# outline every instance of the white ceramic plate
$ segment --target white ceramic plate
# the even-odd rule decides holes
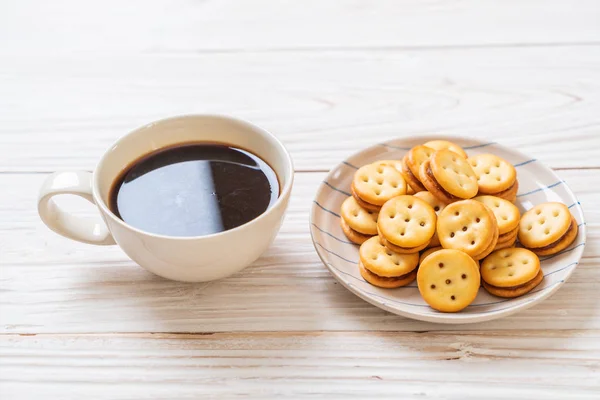
[[[314,246],[321,259],[336,279],[354,294],[374,305],[396,314],[419,320],[443,323],[472,323],[500,318],[528,308],[546,299],[559,289],[572,273],[580,261],[585,246],[586,228],[583,213],[579,202],[566,183],[551,170],[540,162],[519,152],[496,143],[487,143],[476,140],[453,137],[444,138],[460,145],[471,155],[483,153],[493,153],[511,162],[517,169],[519,184],[517,205],[522,213],[540,203],[551,201],[562,202],[569,207],[579,226],[578,236],[569,248],[555,255],[541,258],[541,266],[545,277],[542,283],[528,294],[514,299],[506,299],[493,296],[481,288],[474,302],[460,313],[442,313],[432,309],[422,299],[417,288],[416,281],[405,287],[394,289],[381,289],[365,282],[358,271],[358,246],[350,242],[341,231],[339,212],[343,200],[350,195],[350,185],[357,168],[377,160],[392,159],[400,160],[411,147],[440,137],[414,137],[395,140],[370,147],[352,156],[332,169],[318,189],[310,214],[310,228]]]

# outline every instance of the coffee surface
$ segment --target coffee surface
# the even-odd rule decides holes
[[[129,166],[114,183],[110,195],[110,208],[119,218],[136,228],[150,233],[183,237],[202,236],[229,230],[255,219],[275,203],[279,195],[279,185],[277,177],[272,168],[260,158],[245,150],[221,144],[201,144],[181,145],[160,150],[143,157]]]

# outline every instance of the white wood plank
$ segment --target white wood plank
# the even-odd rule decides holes
[[[238,54],[113,56],[96,55],[0,57],[0,86],[6,95],[0,97],[0,171],[50,171],[69,168],[92,169],[106,148],[121,135],[145,123],[168,116],[189,113],[224,113],[248,119],[276,133],[289,148],[299,170],[327,170],[355,151],[389,139],[417,134],[430,134],[471,136],[517,147],[556,168],[600,166],[597,154],[599,147],[600,45],[550,48],[506,48],[405,52],[401,51],[289,52],[274,54],[242,53]]]
[[[575,0],[567,2],[558,0],[488,1],[467,0],[456,2],[405,0],[340,0],[333,2],[310,0],[300,2],[271,0],[181,1],[128,1],[108,0],[91,4],[70,0],[43,2],[32,0],[4,0],[0,5],[0,52],[7,54],[50,54],[74,52],[83,53],[126,53],[271,50],[295,48],[418,47],[502,45],[522,44],[587,43],[600,41],[600,32],[598,28],[599,3],[592,0]]]
[[[600,335],[599,331],[557,331],[553,332],[515,331],[516,332],[388,333],[377,332],[216,334],[200,336],[181,335],[73,336],[0,336],[0,368],[2,393],[12,399],[48,398],[77,399],[90,395],[99,399],[130,399],[230,397],[313,397],[328,396],[338,398],[467,399],[538,399],[596,399],[600,389]]]
[[[36,214],[35,195],[44,175],[0,174],[0,196],[2,229],[0,233],[0,333],[121,332],[146,332],[292,331],[351,330],[424,330],[457,328],[413,321],[384,312],[362,301],[336,283],[321,263],[311,244],[308,227],[308,211],[317,185],[323,177],[323,173],[299,173],[297,177],[289,212],[281,232],[272,247],[252,266],[231,278],[207,284],[185,284],[163,280],[146,272],[131,261],[117,248],[96,247],[73,242],[56,235],[43,226]],[[584,205],[588,224],[588,236],[585,257],[567,284],[551,298],[536,307],[506,319],[465,327],[459,329],[600,329],[600,301],[597,284],[600,279],[600,213],[593,205],[598,203],[599,188],[591,184],[598,173],[593,170],[560,171]]]

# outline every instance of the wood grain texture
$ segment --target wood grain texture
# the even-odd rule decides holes
[[[324,397],[336,398],[469,399],[597,399],[600,392],[600,215],[598,110],[600,95],[600,3],[594,0],[528,0],[518,1],[466,0],[338,0],[334,1],[224,0],[76,1],[2,0],[0,4],[0,391],[1,399],[154,399]],[[469,326],[440,326],[396,317],[360,300],[334,281],[313,250],[308,229],[308,209],[324,171],[354,152],[372,144],[416,133],[469,136],[514,146],[560,171],[582,202],[589,228],[584,258],[568,282],[554,296],[534,308],[505,319]],[[117,137],[149,121],[184,113],[223,113],[248,119],[280,136],[292,153],[298,173],[287,218],[275,243],[253,266],[226,280],[204,284],[185,284],[163,280],[138,267],[117,248],[94,247],[60,238],[42,225],[36,213],[36,193],[46,172],[65,169],[93,169],[98,158]],[[93,207],[71,198],[61,198],[59,203],[84,215],[94,215]]]
[[[571,43],[600,43],[600,33],[597,28],[599,4],[592,0],[575,0],[567,2],[557,0],[489,1],[466,0],[458,1],[382,0],[290,1],[255,0],[153,1],[133,0],[126,3],[116,0],[84,4],[75,0],[60,0],[49,3],[32,0],[4,1],[0,5],[0,51],[8,54],[107,53],[135,53],[263,50],[350,48],[415,48],[449,46],[513,45]]]
[[[0,174],[0,186],[9,189],[0,193],[0,204],[9,204],[9,208],[0,209],[0,220],[4,221],[0,241],[7,250],[2,253],[0,308],[1,331],[6,333],[123,332],[184,332],[372,330],[454,330],[457,326],[443,326],[404,319],[380,310],[357,298],[342,287],[332,278],[315,253],[309,236],[308,213],[313,195],[324,173],[299,173],[297,177],[287,218],[275,243],[254,265],[228,279],[204,284],[186,284],[168,281],[154,276],[133,263],[117,247],[103,248],[81,244],[59,237],[43,226],[36,214],[35,195],[44,175]],[[485,330],[508,329],[600,329],[600,298],[598,294],[600,250],[600,211],[594,208],[600,193],[598,188],[590,184],[598,172],[594,170],[560,172],[578,196],[586,213],[588,236],[584,258],[567,284],[548,300],[531,309],[508,318],[459,328]]]
[[[57,336],[0,336],[0,377],[6,398],[46,398],[79,399],[91,393],[98,399],[198,398],[222,398],[255,396],[260,398],[301,397],[370,398],[374,397],[412,399],[473,399],[540,398],[561,400],[567,398],[596,399],[600,389],[600,331],[580,331],[453,332],[446,333],[358,332],[276,333],[220,333],[209,335],[129,335],[118,337],[113,335]]]
[[[600,50],[599,46],[515,48],[442,49],[423,52],[390,51],[284,52],[272,54],[246,53],[163,55],[105,55],[101,54],[0,56],[0,87],[11,96],[0,96],[0,171],[50,171],[73,168],[92,170],[101,155],[118,137],[143,124],[168,116],[190,113],[223,113],[248,119],[281,137],[291,152],[299,171],[323,171],[360,149],[389,139],[416,134],[460,135],[495,140],[516,147],[555,168],[600,167],[597,141],[600,118],[597,112],[600,98]]]

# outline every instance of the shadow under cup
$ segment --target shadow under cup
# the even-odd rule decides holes
[[[146,125],[124,136],[108,150],[97,165],[93,179],[93,193],[104,220],[118,245],[136,262],[152,272],[165,278],[186,281],[207,281],[224,277],[240,270],[258,258],[271,243],[279,229],[288,203],[293,181],[293,168],[290,156],[280,142],[269,133],[244,121],[218,116],[196,116],[192,115],[167,119]],[[278,200],[261,215],[247,223],[223,232],[197,237],[172,237],[149,233],[128,225],[111,211],[108,205],[111,188],[124,169],[143,156],[164,148],[193,142],[221,143],[248,150],[268,163],[275,172],[279,180],[280,192]]]

